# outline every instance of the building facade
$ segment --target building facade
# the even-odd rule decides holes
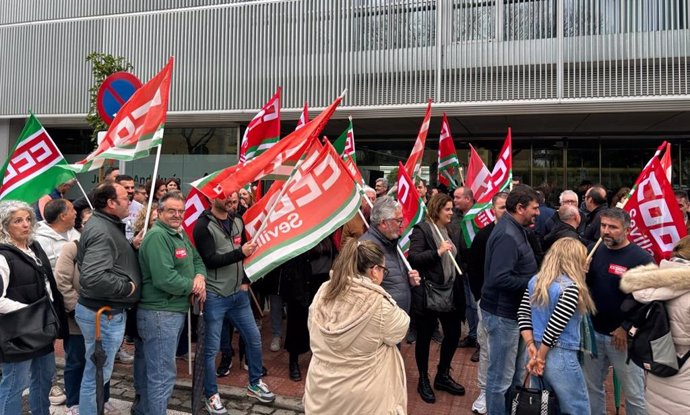
[[[134,65],[134,73],[146,82],[172,56],[176,57],[163,153],[170,155],[162,176],[176,175],[188,181],[210,168],[231,163],[245,125],[278,87],[282,87],[283,133],[291,132],[306,100],[313,115],[346,89],[345,99],[324,134],[334,138],[345,128],[347,115],[353,115],[359,163],[372,179],[408,158],[429,97],[435,101],[425,160],[433,180],[441,115],[446,112],[461,161],[467,160],[467,142],[473,142],[490,166],[510,125],[514,140],[514,173],[530,184],[558,189],[575,186],[582,180],[601,182],[611,188],[630,185],[656,147],[665,139],[673,143],[674,185],[686,187],[690,182],[690,85],[687,78],[690,53],[690,9],[687,0],[257,0],[92,1],[6,0],[0,6],[0,154],[4,156],[20,132],[29,108],[38,116],[70,159],[89,151],[85,119],[93,79],[85,56],[94,51],[123,57]],[[131,162],[133,171],[145,177],[147,163]]]

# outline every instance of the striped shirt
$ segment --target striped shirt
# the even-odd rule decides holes
[[[546,328],[543,335],[542,342],[551,349],[555,344],[568,323],[574,314],[577,307],[579,295],[577,283],[573,283],[565,289],[559,298],[553,313],[550,317]],[[520,331],[533,329],[532,324],[532,318],[531,301],[529,293],[529,288],[524,293],[517,313],[518,319],[518,326]]]

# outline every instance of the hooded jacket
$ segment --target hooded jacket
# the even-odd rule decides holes
[[[39,222],[35,232],[35,240],[41,245],[49,260],[51,268],[54,272],[58,257],[65,243],[72,241],[79,240],[80,236],[79,232],[72,228],[66,232],[65,236],[57,232],[45,222]]]
[[[365,277],[354,277],[350,287],[337,298],[327,302],[321,297],[331,282],[325,282],[318,291],[309,309],[308,323],[312,356],[305,384],[304,405],[306,414],[332,415],[353,414],[407,414],[407,392],[404,362],[396,346],[404,337],[409,327],[409,316],[399,307],[388,293]]]
[[[690,348],[690,261],[675,258],[670,261],[662,260],[659,266],[652,264],[642,266],[631,269],[623,275],[619,288],[624,292],[633,294],[634,299],[645,304],[656,300],[665,301],[673,339],[678,355],[684,355]],[[663,378],[648,373],[647,377],[645,397],[649,414],[685,414],[690,413],[690,363],[686,363],[677,374],[671,377]]]

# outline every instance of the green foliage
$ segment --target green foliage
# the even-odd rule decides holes
[[[86,121],[92,129],[91,141],[94,148],[96,147],[98,131],[107,131],[108,126],[101,118],[97,111],[97,97],[99,88],[105,79],[112,74],[118,72],[123,71],[127,72],[133,70],[133,65],[123,57],[103,53],[93,52],[87,56],[86,61],[92,64],[92,72],[94,79],[94,83],[90,90],[90,101],[89,112],[86,117]]]
[[[396,167],[393,169],[385,176],[389,183],[389,186],[392,187],[397,183],[398,173],[398,167]]]

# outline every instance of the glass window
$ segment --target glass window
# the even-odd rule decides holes
[[[453,39],[460,42],[481,40],[494,39],[496,35],[496,24],[495,19],[496,5],[494,0],[483,1],[479,0],[461,0],[453,5]]]
[[[504,36],[505,40],[515,40],[538,39],[551,38],[556,36],[556,0],[504,0]]]

